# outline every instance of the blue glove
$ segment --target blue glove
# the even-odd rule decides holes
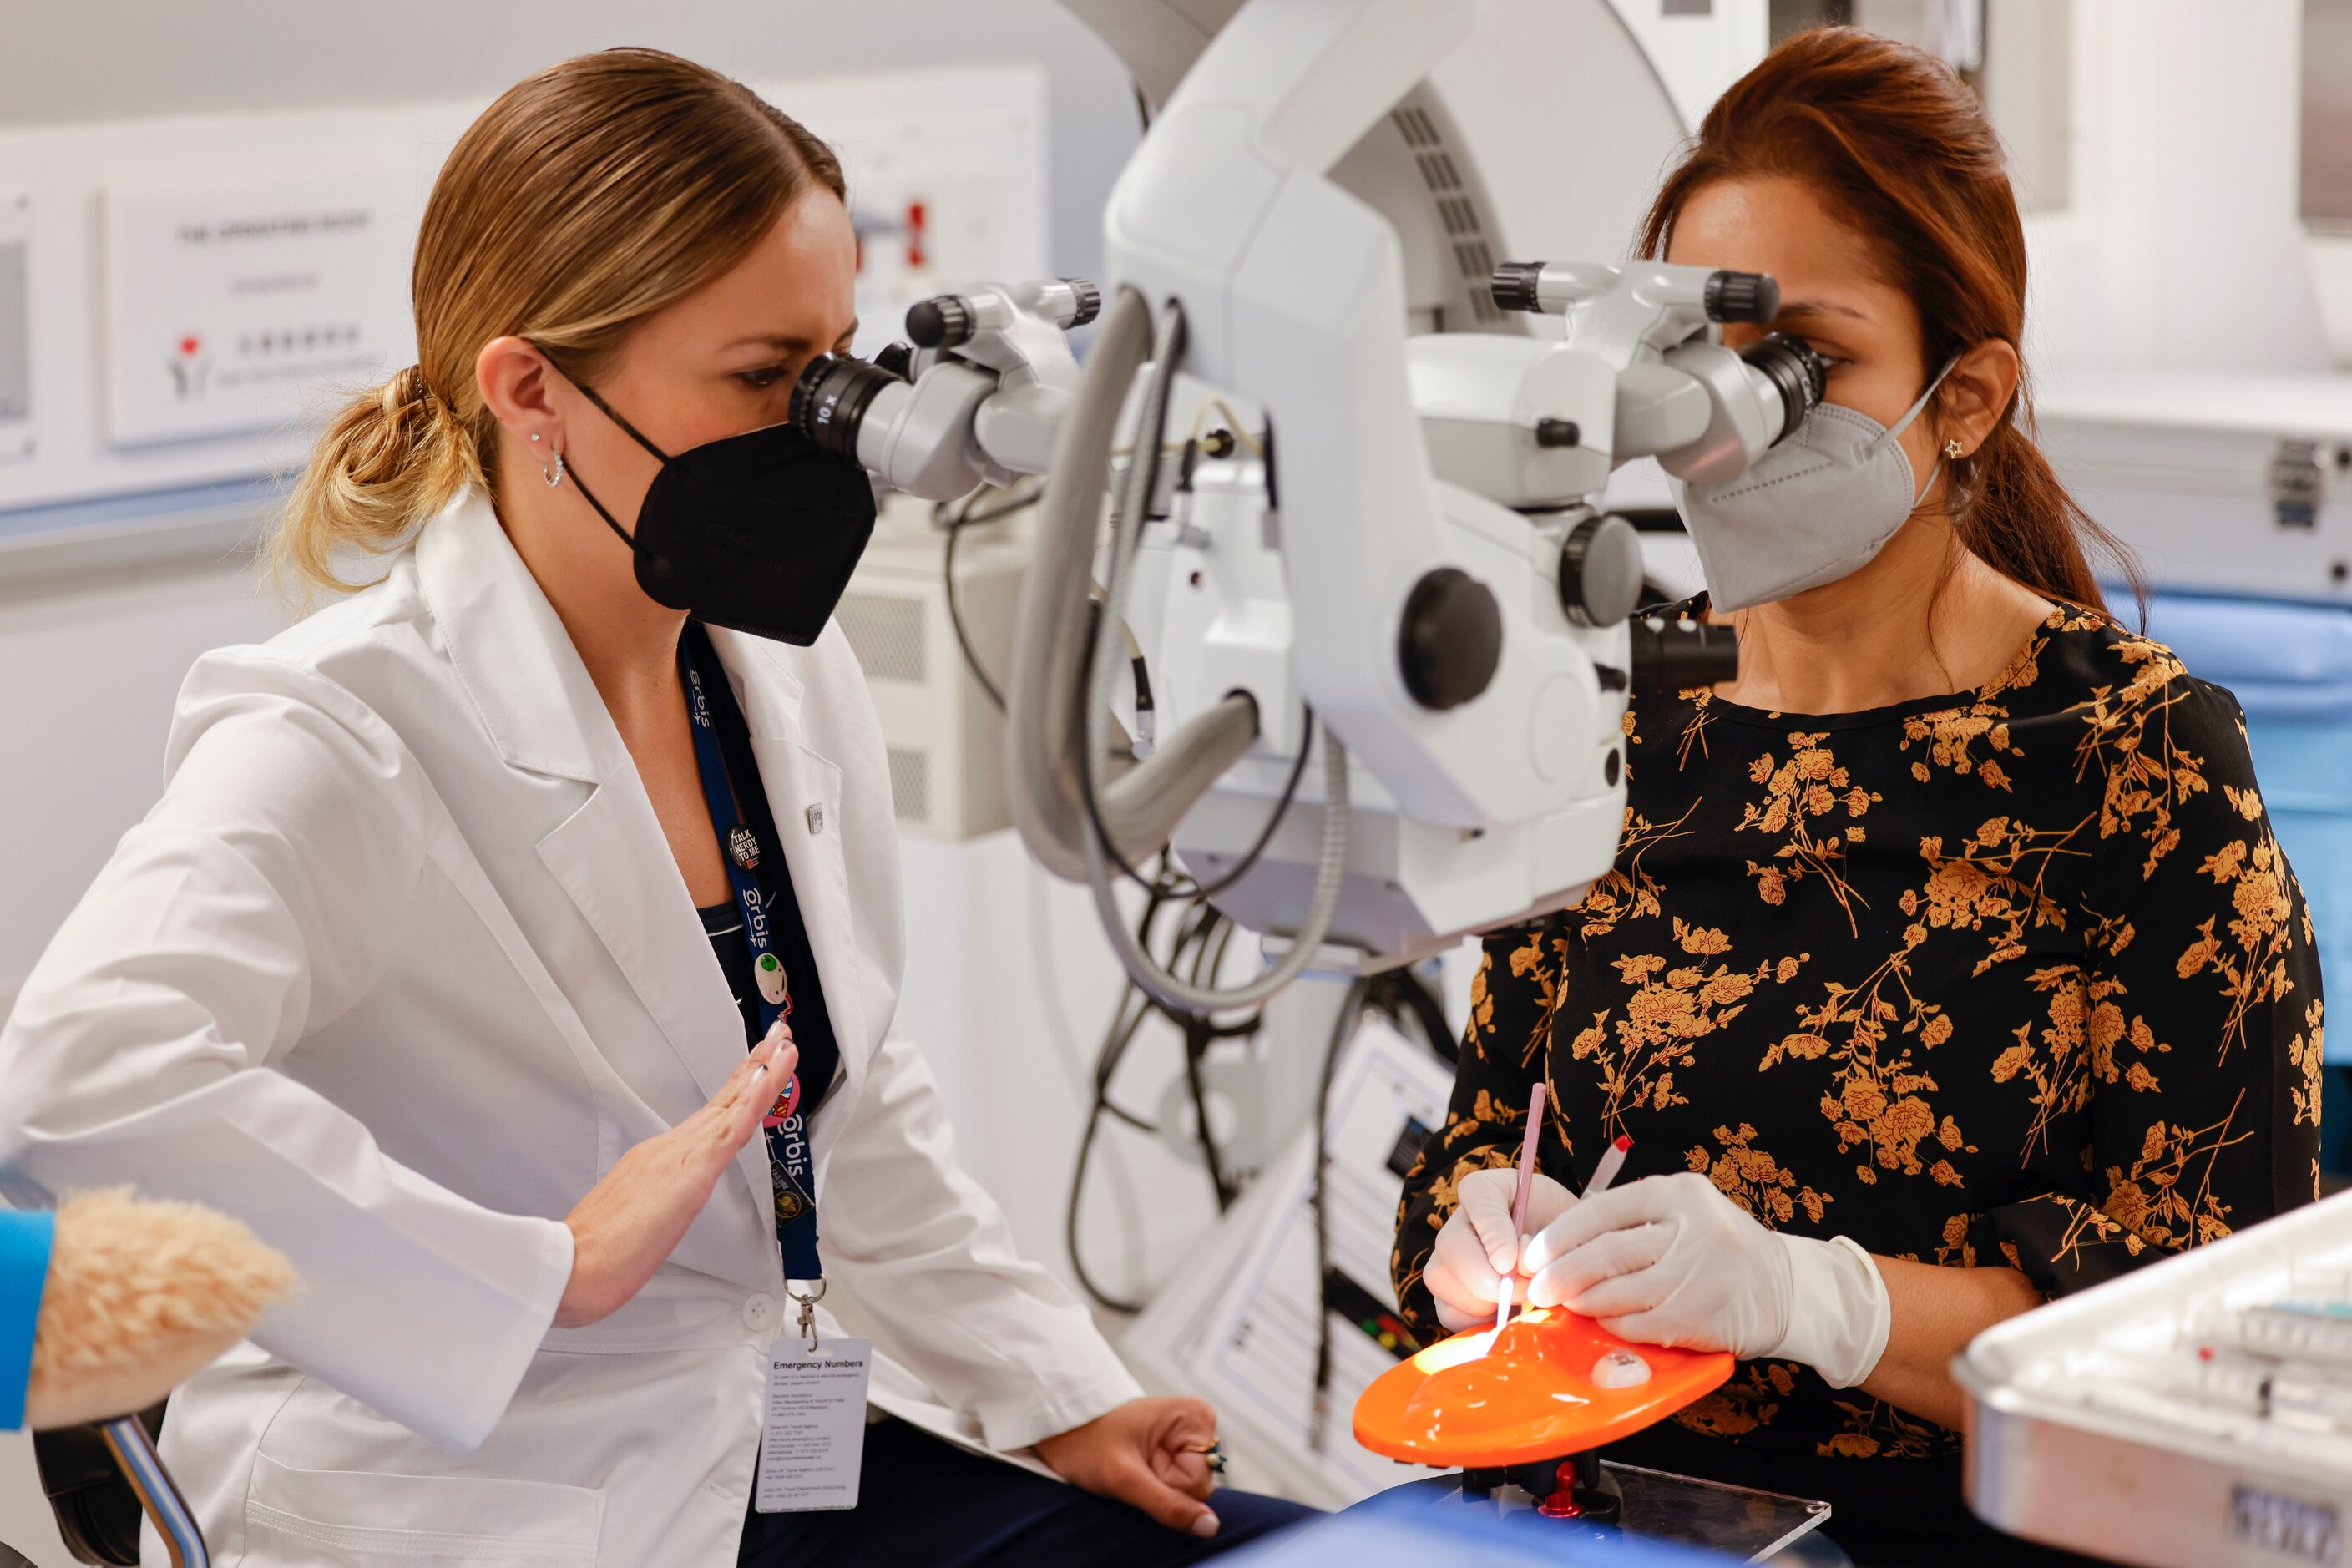
[[[53,1214],[0,1209],[0,1432],[22,1426],[37,1321],[51,1255],[55,1226]]]

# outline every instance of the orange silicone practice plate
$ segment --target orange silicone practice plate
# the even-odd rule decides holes
[[[1491,1330],[1470,1330],[1420,1352],[1380,1375],[1355,1405],[1353,1426],[1356,1441],[1371,1451],[1402,1461],[1441,1468],[1493,1468],[1562,1457],[1595,1448],[1638,1432],[1724,1384],[1734,1369],[1732,1355],[1629,1343],[1581,1315],[1554,1308],[1528,1310],[1496,1336]],[[1590,1374],[1600,1357],[1617,1349],[1632,1350],[1651,1366],[1651,1378],[1631,1388],[1596,1387]]]

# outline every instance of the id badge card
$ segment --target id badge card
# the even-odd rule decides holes
[[[813,1349],[796,1333],[779,1342],[771,1351],[772,1364],[754,1496],[755,1511],[772,1513],[852,1509],[857,1504],[872,1351],[870,1340],[848,1338],[826,1339]]]

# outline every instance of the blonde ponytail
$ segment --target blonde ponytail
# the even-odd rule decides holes
[[[457,142],[437,177],[420,226],[411,285],[420,363],[345,406],[322,437],[291,493],[265,559],[280,581],[340,594],[359,588],[337,571],[355,552],[389,553],[467,487],[496,489],[499,428],[474,378],[480,349],[502,335],[529,339],[576,383],[592,383],[635,325],[730,270],[811,187],[846,199],[842,170],[831,150],[801,125],[727,77],[659,50],[620,47],[567,60],[528,78],[500,96]]]
[[[280,523],[268,545],[266,564],[277,580],[340,594],[365,585],[341,576],[339,560],[357,552],[381,555],[399,548],[420,523],[441,510],[465,488],[485,482],[475,437],[414,366],[346,404],[325,432],[289,497]]]

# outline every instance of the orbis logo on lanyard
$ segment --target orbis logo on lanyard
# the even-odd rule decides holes
[[[765,900],[755,884],[742,899],[745,906],[747,941],[755,955],[753,969],[757,991],[765,1005],[780,1009],[781,1015],[789,1018],[791,1008],[788,979],[782,963],[770,949]],[[744,872],[755,872],[761,863],[757,835],[740,822],[727,833],[728,855],[734,867]],[[799,1085],[795,1075],[764,1125],[774,1126],[798,1103]],[[688,677],[697,726],[709,726],[709,721],[698,674],[689,668]]]
[[[763,1033],[790,1015],[792,1004],[786,973],[781,958],[772,951],[768,894],[757,874],[764,851],[754,830],[742,819],[730,783],[700,666],[710,647],[701,627],[690,622],[680,642],[680,667],[688,699],[698,772],[715,833],[727,851],[728,873],[740,908],[752,965]],[[792,1280],[822,1280],[814,1211],[813,1164],[800,1105],[801,1086],[795,1074],[763,1121],[774,1192],[774,1208],[785,1276]],[[713,679],[723,679],[712,660]]]
[[[825,1289],[819,1259],[812,1160],[796,1074],[763,1121],[780,1245],[788,1294],[800,1308],[797,1333],[771,1346],[769,1386],[752,1505],[761,1512],[851,1508],[857,1502],[871,1363],[871,1342],[849,1337],[819,1342],[814,1313]],[[708,668],[714,682],[724,680],[703,627],[689,621],[680,644],[680,666],[689,700],[698,772],[742,917],[764,1033],[792,1013],[791,988],[783,962],[771,948],[770,891],[758,876],[764,847],[738,808],[701,671]],[[738,721],[731,705],[724,710],[734,741]],[[756,789],[756,776],[746,776],[744,789]]]

